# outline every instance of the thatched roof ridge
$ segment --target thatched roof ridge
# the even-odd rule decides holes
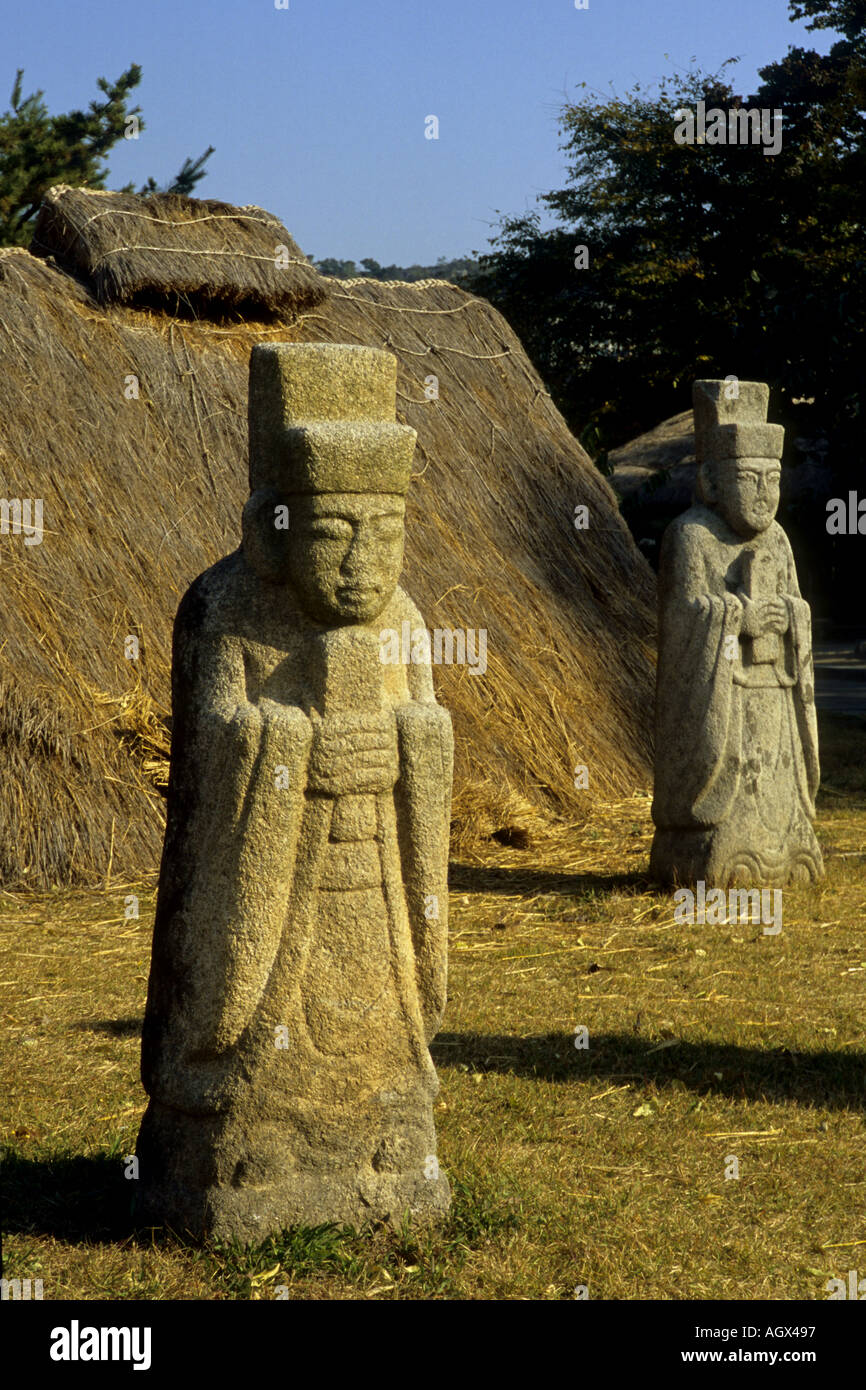
[[[161,838],[169,737],[171,626],[180,596],[197,574],[237,545],[247,490],[246,399],[249,352],[261,341],[346,342],[388,348],[398,359],[398,418],[417,429],[416,470],[407,500],[406,587],[431,628],[486,630],[487,672],[443,664],[433,669],[437,693],[453,715],[456,736],[455,845],[470,852],[476,835],[558,817],[582,822],[599,800],[620,798],[649,783],[649,736],[653,683],[654,588],[651,572],[634,545],[608,485],[568,430],[509,325],[489,304],[448,283],[328,282],[334,294],[293,323],[193,321],[122,305],[99,308],[84,283],[17,249],[0,257],[0,496],[44,498],[44,540],[26,548],[22,536],[1,536],[3,645],[0,649],[0,741],[5,763],[0,808],[0,883],[105,882],[157,867]],[[572,514],[579,503],[589,506],[589,529],[575,531]],[[576,764],[589,766],[589,790],[574,787]],[[128,635],[139,638],[139,659],[124,655]],[[438,399],[424,393],[431,375],[438,380]],[[139,394],[130,400],[124,385],[134,374]]]
[[[430,277],[414,281],[394,280],[382,280],[368,275],[343,279],[334,279],[333,283],[349,288],[354,288],[372,283],[399,288],[407,288],[426,289],[437,286],[447,286],[466,294],[455,282],[437,277]]]
[[[33,253],[53,257],[61,266],[87,278],[102,304],[164,300],[170,309],[179,300],[193,311],[210,312],[242,308],[246,316],[263,310],[290,318],[321,303],[327,293],[326,284],[279,220],[257,206],[236,207],[216,200],[200,200],[173,194],[138,195],[57,185],[47,191],[34,228]]]

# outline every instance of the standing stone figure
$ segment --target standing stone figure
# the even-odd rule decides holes
[[[395,421],[396,361],[390,353],[354,346],[272,344],[254,347],[250,365],[250,497],[244,510],[242,546],[197,578],[181,602],[174,633],[171,779],[142,1050],[142,1077],[150,1099],[137,1144],[147,1219],[192,1233],[259,1240],[289,1224],[432,1216],[448,1211],[450,1187],[438,1168],[432,1107],[438,1084],[428,1049],[445,1005],[447,866],[453,749],[450,716],[435,702],[430,664],[382,664],[381,632],[424,626],[419,611],[398,585],[403,560],[404,510],[416,434]]]
[[[809,607],[800,595],[790,543],[775,518],[779,497],[783,428],[766,422],[769,392],[765,384],[728,381],[696,381],[693,392],[698,479],[696,503],[669,526],[662,544],[659,579],[659,658],[657,671],[654,818],[656,826],[650,872],[663,883],[764,887],[814,880],[824,875],[822,857],[812,826],[819,771]]]

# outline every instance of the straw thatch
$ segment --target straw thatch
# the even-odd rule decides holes
[[[326,295],[326,284],[276,217],[255,206],[239,208],[213,200],[198,200],[168,193],[146,196],[59,186],[49,189],[38,214],[31,249],[40,256],[52,256],[60,265],[87,278],[101,304],[160,301],[162,306],[211,314],[232,309],[258,318],[263,311],[289,317],[319,304]]]
[[[639,504],[643,501],[684,508],[690,505],[695,482],[696,468],[692,410],[688,410],[666,420],[646,433],[610,452],[609,461],[612,469],[611,483],[619,497]]]
[[[0,495],[44,498],[44,540],[26,548],[20,535],[1,535],[3,642],[0,648],[0,738],[5,769],[0,807],[0,878],[5,884],[101,881],[154,868],[159,856],[169,740],[170,633],[177,602],[194,576],[238,543],[241,506],[246,496],[246,379],[251,346],[262,340],[340,341],[389,348],[398,357],[398,413],[418,430],[417,471],[410,491],[405,583],[431,627],[487,629],[488,669],[484,676],[443,664],[434,673],[439,696],[452,711],[457,739],[455,834],[465,850],[475,836],[496,833],[518,845],[539,818],[583,819],[598,798],[620,796],[647,784],[653,663],[653,583],[616,508],[612,492],[568,431],[510,328],[491,306],[444,282],[331,282],[328,301],[291,324],[189,322],[152,309],[101,307],[82,282],[24,251],[0,252]],[[574,507],[589,507],[589,530],[574,529]],[[576,764],[588,766],[589,790],[574,788]],[[425,398],[425,378],[438,377],[439,400]],[[128,636],[139,639],[139,659],[124,656]]]

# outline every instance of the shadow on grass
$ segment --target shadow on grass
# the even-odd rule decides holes
[[[143,1016],[115,1019],[100,1019],[80,1020],[72,1025],[78,1030],[104,1033],[117,1037],[141,1036],[143,1024]]]
[[[114,1038],[126,1038],[139,1037],[146,1019],[139,1013],[138,1017],[126,1019],[82,1019],[71,1025],[85,1033],[107,1033]]]
[[[772,1104],[794,1103],[805,1108],[866,1110],[866,1053],[841,1053],[815,1051],[794,1053],[784,1049],[763,1050],[726,1044],[680,1042],[659,1050],[659,1043],[626,1034],[595,1034],[587,1051],[574,1049],[572,1034],[553,1033],[522,1038],[508,1035],[442,1033],[434,1040],[430,1052],[441,1071],[458,1068],[517,1076],[552,1084],[583,1078],[615,1082],[634,1081],[663,1090],[676,1084],[700,1096],[713,1095]],[[50,1236],[62,1242],[117,1243],[145,1235],[134,1209],[135,1183],[124,1179],[122,1156],[62,1154],[40,1158],[8,1152],[3,1161],[2,1198],[6,1231]],[[301,1273],[309,1264],[323,1266],[344,1261],[330,1246],[308,1250],[309,1232],[298,1247],[280,1249],[280,1259]],[[458,1245],[471,1225],[476,1238],[487,1220],[477,1195],[465,1192],[457,1203],[451,1221]],[[345,1272],[355,1274],[356,1249],[345,1256]],[[147,1240],[175,1239],[167,1232],[146,1232]]]
[[[787,1049],[746,1048],[731,1044],[678,1042],[660,1049],[659,1043],[626,1034],[595,1034],[586,1050],[575,1050],[573,1035],[557,1033],[521,1038],[516,1036],[442,1032],[434,1039],[430,1050],[437,1068],[502,1073],[550,1082],[589,1078],[617,1081],[632,1079],[661,1088],[677,1083],[701,1095],[714,1094],[733,1098],[772,1103],[791,1102],[806,1107],[866,1110],[866,1054],[862,1052],[839,1053],[823,1051],[792,1052]]]
[[[9,1150],[4,1156],[2,1168],[2,1197],[5,1231],[50,1234],[59,1240],[73,1242],[86,1239],[101,1242],[115,1242],[131,1236],[136,1228],[133,1212],[134,1183],[124,1178],[121,1158],[107,1155],[87,1156],[72,1154],[42,1158],[24,1156]]]
[[[105,1154],[92,1157],[68,1154],[39,1159],[21,1156],[13,1151],[4,1156],[2,1188],[5,1230],[49,1237],[66,1244],[127,1244],[136,1239],[145,1243],[200,1248],[228,1293],[247,1299],[251,1291],[250,1278],[279,1263],[282,1272],[298,1277],[338,1273],[353,1281],[379,1282],[383,1266],[390,1266],[396,1278],[402,1266],[411,1265],[423,1273],[424,1291],[456,1295],[451,1275],[463,1265],[469,1251],[519,1226],[520,1195],[503,1186],[497,1174],[452,1176],[452,1206],[447,1218],[435,1232],[423,1226],[415,1229],[407,1214],[395,1224],[378,1221],[360,1229],[331,1222],[315,1226],[291,1226],[261,1242],[184,1240],[167,1229],[142,1226],[134,1217],[132,1186],[119,1172],[120,1161]]]
[[[596,897],[614,892],[665,892],[644,873],[625,873],[609,874],[577,873],[571,874],[521,866],[516,858],[513,867],[470,865],[452,861],[449,866],[449,889],[453,892],[491,894],[499,892],[513,893],[517,891],[543,892],[578,898]]]

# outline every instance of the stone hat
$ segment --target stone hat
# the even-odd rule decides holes
[[[698,380],[693,383],[693,397],[696,457],[699,468],[706,462],[745,457],[781,459],[785,432],[781,426],[766,423],[770,389],[763,383],[737,381],[734,377],[723,380]]]
[[[774,424],[731,423],[714,427],[707,432],[706,441],[707,454],[711,459],[720,460],[732,458],[781,459],[783,451],[784,437],[784,427]]]
[[[255,345],[251,354],[249,384],[249,468],[251,493],[268,486],[288,495],[344,492],[406,494],[410,480],[416,431],[395,421],[397,360],[390,352],[354,345],[269,343]]]

